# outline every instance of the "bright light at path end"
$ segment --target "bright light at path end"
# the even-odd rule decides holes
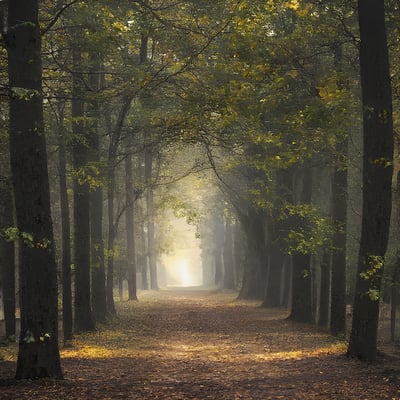
[[[187,261],[185,259],[181,261],[180,269],[180,273],[181,283],[183,286],[191,286],[192,284],[192,278],[190,273],[189,270]]]

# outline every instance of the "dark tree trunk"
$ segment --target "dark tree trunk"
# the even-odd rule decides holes
[[[9,2],[7,43],[8,47],[8,68],[10,92],[9,111],[10,137],[10,155],[17,224],[21,238],[19,279],[20,288],[21,329],[16,374],[17,379],[31,379],[48,377],[62,378],[62,374],[58,344],[58,289],[52,224],[50,210],[50,198],[43,116],[41,49],[41,38],[38,17],[38,1],[13,0]]]
[[[243,246],[243,234],[240,227],[240,223],[236,220],[233,229],[233,241],[234,251],[235,281],[235,287],[241,287],[241,281],[243,274],[243,264],[242,260],[244,251]]]
[[[399,249],[397,252],[396,261],[391,274],[391,319],[390,317],[391,323],[390,322],[391,328],[391,341],[394,342],[395,341],[396,321],[396,311],[399,304],[400,268],[400,254]],[[394,192],[394,203],[398,206],[400,202],[400,172],[397,172],[396,183],[396,189]],[[397,210],[396,220],[397,226],[397,230],[400,231],[400,214]]]
[[[396,321],[396,314],[397,308],[399,304],[399,264],[400,260],[397,258],[397,262],[394,268],[392,279],[391,296],[391,308],[390,323],[391,341],[395,343]]]
[[[156,259],[155,236],[155,230],[154,217],[155,219],[154,204],[152,183],[153,167],[153,157],[152,150],[150,147],[150,135],[145,132],[144,137],[146,149],[145,154],[145,181],[147,185],[146,194],[147,225],[147,254],[149,262],[150,282],[150,288],[153,290],[158,290],[157,268]]]
[[[213,263],[215,267],[214,271],[214,275],[213,284],[218,287],[223,287],[224,277],[223,253],[224,239],[224,225],[223,210],[216,209],[212,215],[212,230],[213,252],[212,250],[213,258]]]
[[[112,130],[111,122],[108,115],[108,126],[111,132],[108,150],[108,179],[107,192],[108,214],[108,229],[107,258],[106,291],[107,313],[116,314],[113,292],[114,286],[114,244],[117,232],[114,220],[114,206],[115,184],[115,174],[117,151],[125,119],[131,106],[132,99],[129,95],[122,98],[122,104],[114,130]]]
[[[4,230],[15,225],[13,219],[13,207],[12,188],[7,178],[1,178],[0,181],[0,279],[2,284],[3,306],[4,311],[5,331],[6,339],[16,335],[16,316],[15,318],[16,304],[15,277],[15,252],[14,240],[10,240]]]
[[[73,48],[73,63],[75,72],[73,75],[73,92],[72,107],[73,129],[73,156],[74,178],[73,186],[74,192],[74,259],[75,271],[74,328],[76,332],[92,331],[96,328],[92,314],[91,305],[90,276],[90,196],[89,185],[86,178],[85,169],[88,159],[87,133],[82,120],[84,116],[84,104],[81,78],[79,73],[81,66],[81,55],[79,49]]]
[[[335,249],[332,256],[331,312],[330,327],[331,333],[335,335],[345,334],[346,330],[346,230],[347,208],[347,170],[344,165],[335,168],[332,185],[332,218],[336,226],[336,231],[333,240],[333,244]],[[341,146],[341,154],[347,154],[347,140]]]
[[[324,252],[321,262],[321,271],[320,290],[319,313],[318,325],[324,327],[328,327],[329,317],[330,296],[331,274],[330,261],[331,257],[329,252]]]
[[[62,259],[62,299],[63,321],[63,336],[64,344],[72,339],[73,325],[72,302],[71,269],[71,252],[70,219],[66,171],[66,154],[64,133],[61,126],[59,127],[61,131],[59,137],[59,174],[60,196],[61,224]]]
[[[115,184],[114,167],[112,166],[109,171],[109,178],[107,195],[108,207],[108,229],[107,268],[106,291],[107,311],[111,314],[116,314],[114,299],[114,245],[116,234],[115,230],[114,217],[114,198]]]
[[[104,256],[103,223],[103,191],[102,182],[98,182],[96,186],[91,188],[90,195],[90,238],[92,287],[91,296],[93,316],[96,321],[105,323],[107,315],[106,292],[105,261]],[[97,121],[100,112],[98,102],[94,99],[88,104],[87,111],[87,116],[90,122],[86,128],[89,136],[89,159],[95,166],[99,164],[100,160],[100,144]],[[91,74],[89,80],[92,91],[100,91],[101,83],[101,55],[94,52],[91,56]]]
[[[127,250],[128,266],[128,288],[129,300],[133,300],[137,301],[136,265],[136,253],[135,246],[134,223],[134,193],[132,171],[132,155],[130,153],[126,155],[125,162],[125,176],[126,174],[125,183],[126,205],[125,215],[126,219]]]
[[[140,269],[142,278],[141,287],[144,291],[149,289],[148,276],[148,266],[146,252],[147,254],[146,237],[144,221],[144,214],[143,209],[144,208],[140,207],[141,221],[139,228],[139,242],[141,250],[139,259],[140,261],[139,266],[140,264]]]
[[[215,269],[214,282],[215,286],[220,287],[222,287],[223,283],[223,275],[224,277],[223,265],[222,248],[218,246],[214,249],[213,254],[215,262]]]
[[[90,208],[91,214],[91,249],[92,271],[92,299],[93,315],[96,321],[105,323],[107,315],[106,292],[105,262],[104,259],[104,243],[102,234],[103,220],[103,191],[101,187],[97,187],[94,191],[91,192],[91,204]]]
[[[290,319],[297,322],[313,323],[312,295],[311,287],[312,283],[311,276],[311,255],[306,253],[298,252],[294,252],[292,257],[293,261],[292,280],[292,309],[289,318]],[[301,199],[301,204],[310,204],[312,195],[312,171],[309,165],[305,165],[303,173]],[[297,216],[293,218],[293,226],[294,228],[298,227],[307,230],[307,222],[304,217]]]
[[[368,361],[375,360],[377,352],[377,332],[379,312],[379,299],[384,257],[387,245],[391,212],[393,157],[393,136],[392,101],[386,32],[384,2],[376,0],[359,0],[358,5],[360,33],[360,59],[363,114],[364,151],[363,158],[363,208],[359,256],[351,335],[347,355]]]
[[[233,231],[232,224],[228,216],[225,220],[225,238],[223,250],[224,277],[224,288],[232,290],[235,289],[234,275],[235,265],[234,267],[233,244]]]
[[[239,296],[240,299],[246,299],[263,300],[265,295],[266,272],[267,268],[265,241],[265,217],[264,213],[255,210],[251,208],[248,216],[241,216],[242,224],[246,235],[247,245],[247,252],[245,262],[243,277],[243,281]]]
[[[331,308],[330,330],[333,335],[344,335],[346,332],[346,242],[347,220],[347,206],[348,178],[347,165],[339,160],[347,160],[348,150],[348,138],[339,141],[336,147],[338,160],[336,163],[332,181],[332,218],[336,227],[336,231],[333,240],[333,245],[335,250],[332,256],[332,273]],[[341,44],[336,44],[334,50],[334,61],[336,70],[341,73],[343,53]],[[344,85],[342,81],[338,79],[337,86],[339,90],[343,89]]]
[[[265,307],[280,307],[281,291],[281,283],[283,267],[286,255],[283,248],[283,244],[280,237],[282,229],[280,222],[270,219],[268,225],[269,234],[268,235],[268,276],[266,294],[262,306]]]

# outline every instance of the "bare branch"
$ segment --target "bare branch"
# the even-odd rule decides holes
[[[74,4],[80,1],[81,0],[72,0],[71,2],[64,5],[55,15],[50,22],[45,28],[41,30],[41,35],[43,35],[49,31],[55,24],[59,19],[65,10]]]

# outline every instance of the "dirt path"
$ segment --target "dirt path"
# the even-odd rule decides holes
[[[211,399],[215,400],[260,399],[400,399],[400,363],[398,357],[383,357],[378,365],[366,365],[343,357],[345,345],[336,341],[330,336],[313,328],[288,322],[284,310],[264,310],[251,302],[237,302],[233,293],[211,293],[204,291],[185,291],[141,292],[139,303],[118,303],[119,315],[109,327],[103,327],[95,334],[80,335],[74,342],[74,348],[62,350],[65,381],[55,382],[51,380],[30,382],[16,382],[10,379],[13,375],[15,366],[13,362],[0,362],[0,399],[105,400],[126,399]],[[13,355],[0,353],[6,359]]]

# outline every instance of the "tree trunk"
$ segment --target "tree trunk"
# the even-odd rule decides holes
[[[284,260],[285,260],[285,252],[284,252],[280,236],[281,232],[281,223],[278,221],[273,221],[271,217],[268,224],[268,256],[269,262],[267,285],[266,294],[262,306],[265,307],[280,307],[281,289],[281,283]]]
[[[243,250],[243,235],[242,231],[240,227],[240,223],[236,220],[233,229],[233,241],[234,251],[235,281],[235,287],[240,288],[242,283],[241,279],[242,279],[243,275],[243,264],[242,260],[244,251]]]
[[[381,281],[383,272],[383,260],[387,245],[391,210],[393,158],[393,135],[392,102],[385,20],[384,2],[375,0],[358,0],[360,35],[360,59],[363,114],[363,131],[364,143],[363,166],[363,207],[361,233],[355,298],[353,312],[352,329],[347,354],[365,361],[371,361],[376,358],[377,350],[377,332],[379,312],[379,301]]]
[[[107,311],[111,314],[116,314],[114,299],[114,245],[116,233],[115,234],[114,215],[114,197],[115,185],[114,166],[109,166],[109,178],[107,194],[108,208],[108,227],[107,262],[107,268],[106,291]]]
[[[132,153],[127,153],[125,160],[125,176],[126,174],[125,183],[126,205],[125,215],[126,219],[127,250],[128,268],[128,288],[129,300],[133,300],[137,301],[136,265],[136,253],[135,246],[134,223],[134,192],[133,188],[132,165]]]
[[[58,291],[54,241],[50,209],[50,198],[43,116],[41,49],[41,38],[38,17],[38,1],[13,0],[8,3],[8,68],[10,92],[9,110],[10,146],[10,155],[17,224],[21,239],[19,279],[20,286],[21,329],[16,374],[16,379],[31,379],[49,377],[61,379],[62,374],[58,344]]]
[[[347,169],[343,166],[335,167],[332,184],[332,217],[333,221],[336,226],[336,231],[333,240],[333,245],[335,249],[332,256],[331,312],[330,330],[333,335],[345,334],[346,330],[346,230],[347,208]],[[347,154],[347,140],[341,146],[341,154]]]
[[[63,336],[64,344],[72,339],[73,325],[72,302],[71,269],[71,252],[70,219],[66,171],[66,154],[64,133],[61,126],[59,128],[61,131],[59,137],[59,174],[60,196],[61,224],[62,259],[62,299],[63,321]]]
[[[336,231],[333,240],[333,245],[335,250],[332,256],[332,266],[331,309],[330,330],[333,335],[346,334],[346,243],[347,223],[347,204],[348,182],[348,173],[346,163],[340,162],[341,158],[347,161],[348,155],[348,137],[339,141],[336,147],[338,160],[340,161],[336,163],[332,181],[332,218],[336,227]],[[336,44],[334,48],[334,62],[336,70],[340,73],[342,70],[342,63],[343,53],[341,44]],[[344,85],[340,78],[337,83],[338,90],[343,89]]]
[[[329,318],[330,294],[331,276],[330,259],[331,257],[329,252],[324,252],[321,262],[321,272],[320,293],[319,310],[319,314],[318,325],[324,327],[328,327]]]
[[[147,225],[147,254],[149,263],[150,281],[150,288],[153,290],[158,290],[157,268],[156,259],[155,236],[155,225],[154,221],[155,217],[153,191],[152,185],[153,163],[153,156],[149,141],[151,136],[145,131],[144,136],[145,144],[146,148],[145,153],[145,181],[147,185],[146,194]]]
[[[3,305],[4,313],[5,329],[6,339],[16,335],[16,316],[15,318],[16,304],[15,275],[15,250],[14,241],[7,237],[5,229],[15,226],[13,219],[13,206],[12,189],[8,179],[2,177],[0,180],[0,280],[2,284]]]
[[[148,267],[147,258],[146,253],[147,255],[146,235],[145,228],[143,207],[142,206],[139,208],[140,214],[140,219],[141,221],[139,225],[139,243],[141,251],[140,252],[139,262],[142,280],[141,278],[141,287],[144,291],[149,289],[148,276]]]
[[[75,275],[74,328],[76,332],[91,331],[95,330],[95,323],[92,315],[91,304],[90,277],[90,196],[89,185],[86,178],[85,168],[88,160],[87,133],[82,120],[84,116],[84,102],[83,97],[82,84],[79,73],[81,66],[81,57],[80,50],[74,47],[73,52],[73,63],[75,72],[73,75],[73,92],[72,107],[73,129],[73,156],[74,178],[73,186],[74,192],[74,255]]]
[[[224,288],[232,290],[235,289],[234,274],[235,267],[234,264],[233,241],[233,229],[231,221],[229,217],[225,217],[225,238],[223,250],[224,277]]]
[[[289,318],[290,319],[297,322],[312,323],[313,321],[311,277],[311,255],[306,253],[298,252],[294,252],[292,257],[293,261],[292,280],[292,309]],[[306,204],[310,204],[312,195],[312,171],[309,165],[304,166],[301,199],[301,203]],[[307,223],[304,217],[296,216],[293,221],[293,226],[295,227],[306,228]]]
[[[102,182],[98,182],[91,188],[90,195],[90,238],[92,287],[91,296],[93,316],[96,321],[105,323],[107,315],[106,292],[105,261],[104,256],[103,223],[103,191]],[[87,109],[87,115],[89,122],[86,128],[89,136],[89,159],[95,167],[99,165],[100,161],[100,144],[97,121],[99,116],[99,105],[95,98],[89,102]],[[93,51],[91,55],[91,72],[89,80],[92,91],[96,91],[100,90],[101,70],[101,55]]]
[[[246,235],[247,245],[247,251],[243,276],[243,281],[239,296],[240,299],[246,299],[263,300],[265,295],[266,272],[267,268],[265,241],[265,217],[264,213],[255,210],[251,208],[248,216],[241,216],[242,224]]]

